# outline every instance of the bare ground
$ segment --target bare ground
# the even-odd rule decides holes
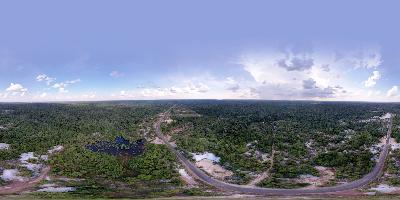
[[[37,185],[40,182],[45,179],[50,171],[50,166],[46,166],[48,167],[43,168],[39,176],[36,177],[28,181],[24,182],[16,181],[8,185],[0,187],[0,195],[10,194],[14,194],[22,192]]]
[[[251,186],[257,186],[255,185],[259,183],[263,180],[269,177],[270,173],[271,169],[272,170],[274,162],[274,158],[275,152],[274,148],[272,148],[271,158],[270,159],[271,161],[270,166],[267,170],[260,174],[256,176],[256,178],[251,181],[246,185]]]

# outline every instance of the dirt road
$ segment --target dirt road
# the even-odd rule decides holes
[[[8,185],[0,187],[0,195],[10,194],[14,194],[19,193],[35,186],[40,182],[45,179],[48,174],[49,173],[51,168],[48,166],[44,168],[43,168],[39,176],[36,177],[26,182],[14,182]]]

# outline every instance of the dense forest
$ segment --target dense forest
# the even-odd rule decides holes
[[[315,166],[323,166],[336,169],[336,182],[349,181],[357,179],[368,173],[374,165],[373,155],[369,149],[386,135],[386,127],[378,118],[388,112],[399,113],[400,106],[396,104],[325,102],[309,102],[261,101],[190,101],[181,103],[182,109],[187,109],[202,117],[190,117],[177,114],[173,115],[174,122],[164,128],[166,131],[182,127],[186,130],[178,134],[173,135],[178,147],[184,152],[199,152],[210,151],[221,157],[223,166],[235,172],[235,176],[228,181],[239,183],[245,183],[250,180],[249,174],[258,173],[272,166],[270,178],[258,185],[268,187],[279,187],[288,188],[305,186],[301,184],[282,184],[278,181],[297,177],[308,174],[318,176]],[[261,152],[270,156],[274,154],[273,162],[260,160],[256,155],[247,153],[255,151]]]
[[[308,185],[291,181],[302,175],[319,176],[319,171],[314,167],[322,166],[335,169],[335,180],[331,185],[337,182],[354,180],[366,174],[374,165],[373,157],[377,154],[370,151],[371,147],[379,141],[386,133],[386,128],[379,117],[389,112],[400,114],[400,105],[396,104],[288,101],[228,101],[206,100],[183,100],[181,101],[124,101],[87,103],[83,102],[63,103],[0,104],[0,143],[9,144],[9,149],[0,150],[0,170],[12,168],[11,161],[19,159],[22,153],[32,152],[36,155],[43,155],[56,145],[63,145],[62,151],[49,157],[44,163],[51,166],[51,175],[58,177],[65,177],[86,180],[72,185],[78,189],[72,194],[89,194],[96,190],[101,195],[109,195],[122,194],[135,197],[184,194],[200,194],[195,189],[184,187],[184,183],[180,180],[178,170],[181,166],[173,154],[162,144],[150,143],[154,138],[152,125],[159,114],[174,106],[170,111],[172,122],[162,124],[162,131],[169,135],[176,144],[178,149],[191,159],[191,153],[211,152],[221,158],[220,165],[234,174],[225,181],[240,184],[247,184],[257,174],[270,169],[269,177],[257,184],[263,187],[292,188]],[[116,136],[122,136],[132,142],[142,139],[146,140],[143,153],[136,156],[116,156],[105,153],[89,151],[85,146],[101,141],[113,142]],[[398,115],[394,119],[393,137],[400,141],[400,121]],[[119,188],[126,188],[132,193],[121,192]],[[21,172],[30,172],[18,166]]]
[[[51,156],[45,163],[50,165],[54,176],[77,178],[89,181],[85,184],[79,183],[78,190],[74,193],[80,193],[86,190],[88,186],[103,187],[108,187],[109,181],[117,182],[129,188],[141,187],[145,194],[131,194],[133,197],[152,194],[152,192],[159,192],[160,188],[168,188],[172,186],[179,186],[181,183],[176,171],[177,163],[174,155],[167,150],[165,146],[146,143],[144,154],[137,156],[113,156],[108,154],[93,152],[87,149],[85,145],[101,141],[113,141],[116,136],[122,136],[132,142],[145,138],[150,129],[152,121],[157,114],[166,110],[171,104],[167,102],[131,101],[127,102],[115,102],[48,104],[0,104],[0,141],[10,145],[9,149],[0,151],[0,169],[18,168],[20,172],[30,171],[20,166],[13,166],[8,163],[16,163],[12,160],[19,159],[22,153],[31,152],[38,156],[44,154],[57,145],[62,145],[64,150]],[[103,193],[110,190],[102,189],[95,192]],[[155,188],[159,189],[149,191]]]

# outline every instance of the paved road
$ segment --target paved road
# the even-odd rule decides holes
[[[154,124],[156,134],[178,158],[184,166],[189,173],[195,176],[200,180],[207,184],[218,188],[224,190],[237,192],[241,193],[257,195],[293,196],[297,195],[318,194],[334,193],[337,192],[346,191],[362,187],[375,180],[380,176],[383,170],[388,153],[390,149],[390,141],[392,129],[392,118],[389,119],[387,136],[386,143],[383,148],[380,155],[377,163],[371,172],[362,178],[355,181],[335,186],[318,188],[316,189],[282,189],[264,188],[241,185],[230,184],[214,179],[197,167],[186,158],[178,151],[174,148],[164,136],[161,131],[160,127],[161,123],[165,120],[165,115],[159,118]]]

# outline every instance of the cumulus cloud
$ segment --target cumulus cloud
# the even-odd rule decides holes
[[[183,88],[183,91],[186,93],[206,93],[210,88],[206,85],[204,83],[200,83],[194,84],[190,82]]]
[[[88,92],[90,93],[83,94],[82,97],[84,99],[95,99],[97,96],[95,92]]]
[[[65,93],[70,92],[66,89],[69,85],[77,83],[81,81],[80,79],[74,79],[76,80],[71,80],[63,82],[57,83],[56,83],[51,87],[58,89],[59,92],[61,93]]]
[[[283,59],[287,63],[283,63],[282,59],[278,59],[282,63],[276,62],[277,58],[290,57],[286,54],[271,52],[272,53],[254,54],[250,54],[243,56],[240,63],[245,71],[249,72],[256,82],[257,83],[252,83],[252,87],[255,88],[258,93],[260,98],[269,99],[302,99],[325,98],[333,98],[346,89],[333,87],[337,85],[342,85],[340,81],[340,75],[344,71],[330,65],[333,59],[325,55],[304,55],[295,57],[293,56],[289,59]]]
[[[54,81],[57,79],[55,78],[50,77],[45,74],[41,74],[37,76],[36,79],[39,83],[40,82],[45,81],[47,85],[49,85]]]
[[[293,71],[289,71],[282,67],[276,62],[277,58],[286,56],[282,54],[270,53],[272,54],[257,54],[253,55],[251,54],[242,56],[241,60],[239,62],[243,67],[245,71],[249,72],[256,82],[263,84],[292,84],[294,79],[302,78],[304,75],[303,71],[299,71],[295,70]]]
[[[226,89],[234,92],[238,91],[240,87],[238,82],[232,77],[227,77],[224,82],[226,86]]]
[[[72,84],[77,83],[82,81],[79,79],[74,79],[76,80],[65,81],[66,84]]]
[[[309,78],[311,79],[303,80],[303,88],[306,89],[312,89],[317,88],[316,83],[316,81],[311,78]]]
[[[190,82],[183,86],[176,86],[161,88],[163,87],[152,88],[146,87],[142,87],[135,89],[137,90],[131,91],[121,90],[117,96],[123,98],[143,98],[147,99],[158,98],[175,98],[190,97],[190,95],[202,94],[207,92],[211,89],[205,84],[200,82],[201,83],[194,83]]]
[[[397,96],[398,92],[399,91],[398,86],[393,86],[392,88],[388,90],[387,95],[389,97],[393,97]]]
[[[321,66],[321,69],[326,72],[330,72],[330,69],[329,64],[325,64]]]
[[[372,86],[376,85],[376,83],[381,77],[381,75],[379,71],[374,71],[372,75],[364,82],[365,87],[374,87]]]
[[[124,73],[123,73],[115,70],[111,72],[110,75],[111,77],[116,78],[123,77],[124,75]]]
[[[383,60],[380,51],[377,49],[363,48],[365,49],[359,49],[347,52],[337,53],[339,55],[336,59],[337,62],[344,62],[349,65],[356,69],[362,68],[367,69],[373,69],[379,67],[383,62]]]
[[[294,57],[290,59],[282,59],[278,60],[278,65],[283,68],[284,68],[288,71],[303,71],[309,69],[314,65],[314,61],[312,58],[308,58],[302,57],[303,58],[298,57]]]
[[[328,86],[330,87],[322,88],[318,88],[307,90],[305,90],[303,94],[307,97],[327,98],[335,97],[335,95],[336,89],[332,87]]]
[[[311,78],[310,79],[304,80],[303,81],[303,90],[304,88],[303,94],[307,97],[312,97],[325,98],[334,97],[336,91],[338,87],[333,87],[329,86],[325,88],[321,88],[316,85],[316,81]]]
[[[238,97],[249,99],[255,99],[260,98],[260,94],[258,90],[255,88],[249,87],[251,88],[245,88],[236,90],[238,91],[236,92],[240,94],[240,96]]]
[[[5,97],[6,97],[10,94],[14,96],[17,95],[24,96],[28,90],[28,89],[23,87],[21,84],[15,83],[11,83],[9,87],[6,90],[6,92]]]

